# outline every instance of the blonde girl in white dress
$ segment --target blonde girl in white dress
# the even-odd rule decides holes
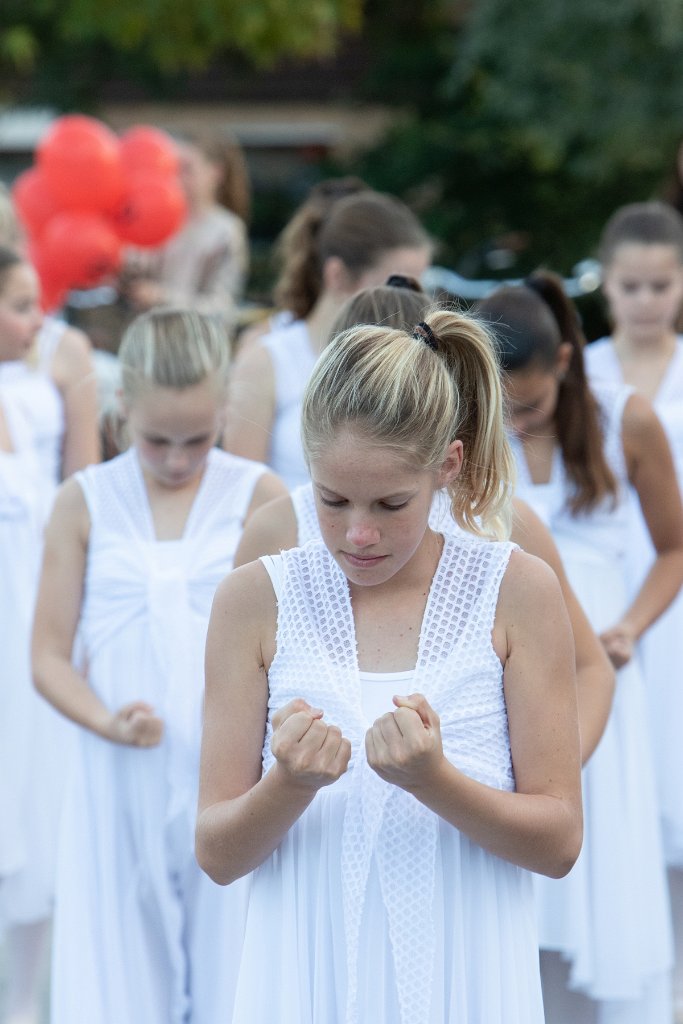
[[[39,565],[43,507],[40,465],[36,455],[31,426],[11,391],[0,384],[0,615],[3,654],[2,695],[0,702],[0,933],[7,979],[2,1019],[15,1024],[37,1021],[51,888],[44,885],[43,873],[36,869],[31,822],[31,766],[36,758],[34,734],[39,703],[31,689],[29,649],[30,631]],[[0,367],[25,359],[33,347],[42,321],[37,277],[31,266],[11,250],[0,248]],[[33,892],[24,884],[30,876]]]
[[[559,549],[571,584],[618,672],[615,698],[606,730],[584,773],[585,838],[583,850],[573,871],[558,883],[539,879],[541,947],[545,950],[544,975],[548,1020],[618,1024],[670,1024],[672,952],[668,900],[643,679],[637,659],[636,642],[672,601],[683,579],[683,515],[671,455],[664,432],[648,401],[624,386],[607,383],[590,390],[583,365],[583,341],[575,311],[556,277],[538,272],[524,286],[500,288],[480,304],[480,310],[494,325],[503,366],[518,474],[517,493],[532,505],[549,527]],[[635,488],[656,552],[638,594],[628,594],[626,559],[630,541],[629,488]],[[568,975],[559,973],[558,953],[568,966]]]
[[[31,692],[23,706],[32,721],[12,729],[14,756],[23,758],[21,769],[4,776],[0,785],[14,791],[11,798],[15,807],[21,807],[21,827],[24,835],[22,863],[5,879],[0,890],[0,931],[7,945],[7,1003],[16,1009],[21,1024],[37,1019],[47,981],[45,970],[54,885],[55,834],[60,811],[70,730]],[[0,386],[22,424],[22,458],[37,459],[37,504],[34,510],[43,526],[49,516],[59,481],[100,458],[95,371],[89,342],[85,335],[52,316],[41,317],[42,321],[30,347],[17,358],[0,363]],[[0,187],[0,244],[18,254],[27,266],[29,259],[9,193]],[[37,549],[34,564],[34,590],[41,552]],[[31,735],[32,743],[19,746],[19,736]],[[43,751],[40,760],[32,756],[35,749]],[[39,294],[33,313],[39,313]]]
[[[525,550],[547,561],[558,577],[570,617],[575,642],[577,694],[583,764],[588,760],[597,744],[606,724],[614,691],[614,672],[602,645],[592,629],[566,578],[561,560],[548,529],[526,503],[514,499],[511,538]],[[284,549],[303,545],[320,536],[313,486],[309,483],[296,488],[289,494],[264,505],[252,516],[243,533],[235,557],[235,567],[245,564],[264,555],[277,554]],[[332,336],[360,323],[374,324],[407,329],[421,320],[435,305],[414,279],[392,274],[385,285],[362,290],[344,304],[333,327]],[[459,530],[450,512],[448,496],[443,492],[436,497],[429,524],[437,531]]]
[[[49,514],[57,485],[76,471],[100,460],[96,377],[91,346],[86,335],[55,316],[45,315],[31,347],[18,359],[0,365],[0,384],[12,389],[13,398],[32,426],[35,446],[43,467],[45,516]],[[31,263],[9,194],[0,188],[0,244],[19,254],[25,262]]]
[[[40,720],[37,694],[33,691],[30,669],[30,635],[40,558],[42,526],[41,481],[27,426],[0,389],[0,602],[0,647],[2,653],[2,697],[0,701],[0,890],[3,980],[3,994],[0,1019],[10,1024],[37,1024],[46,980],[47,951],[45,943],[53,880],[40,871],[41,850],[36,859],[35,840],[51,844],[50,817],[41,836],[30,825],[31,800],[34,794],[31,768],[40,754]],[[32,893],[22,884],[29,877],[35,888]]]
[[[359,327],[335,338],[321,356],[305,394],[302,429],[323,540],[235,570],[217,591],[209,631],[197,853],[203,868],[222,885],[253,871],[233,1024],[311,1024],[322,1021],[392,1024],[539,1024],[543,1021],[531,871],[562,875],[572,866],[581,844],[580,761],[571,631],[557,581],[547,566],[503,540],[509,509],[510,458],[503,428],[499,373],[488,336],[476,323],[458,313],[434,312],[412,333],[381,327]],[[428,525],[434,493],[448,486],[461,535],[436,534]]]
[[[230,566],[243,523],[254,508],[284,488],[263,466],[229,455],[214,447],[222,427],[230,350],[223,330],[210,318],[195,312],[164,308],[139,317],[127,331],[121,350],[123,402],[131,444],[129,451],[66,482],[60,490],[48,528],[34,634],[34,675],[39,690],[57,709],[79,725],[77,756],[62,823],[57,881],[51,1017],[53,1024],[71,1024],[79,1018],[93,1024],[198,1024],[231,1018],[232,976],[238,961],[244,885],[222,892],[202,875],[194,860],[192,839],[196,797],[202,701],[203,648],[213,590]],[[83,652],[83,669],[71,662],[76,632]]]

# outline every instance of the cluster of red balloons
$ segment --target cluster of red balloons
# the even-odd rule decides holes
[[[132,128],[120,138],[98,120],[82,115],[66,115],[56,120],[38,146],[34,165],[15,180],[12,192],[17,213],[27,233],[30,254],[41,281],[45,310],[60,307],[69,288],[90,288],[118,273],[124,244],[146,247],[158,246],[177,231],[186,217],[186,202],[178,177],[179,162],[176,148],[170,137],[156,128],[141,126]]]

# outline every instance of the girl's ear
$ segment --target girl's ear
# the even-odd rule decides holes
[[[556,356],[555,369],[555,374],[558,380],[563,380],[568,370],[571,360],[573,352],[573,346],[571,342],[562,342],[558,348]]]
[[[353,282],[346,266],[341,258],[336,256],[330,256],[325,261],[322,268],[323,289],[334,294],[349,295],[353,290]]]
[[[226,169],[223,163],[219,161],[211,159],[207,159],[210,170],[211,179],[214,193],[215,193],[224,182],[226,175]]]
[[[125,399],[121,388],[117,388],[115,393],[117,410],[121,419],[126,420],[129,414],[129,406]]]
[[[438,472],[438,487],[442,488],[453,482],[457,477],[461,471],[463,463],[463,443],[459,440],[454,440],[449,446],[444,460]]]
[[[219,437],[221,437],[225,429],[228,418],[229,408],[229,401],[227,397],[219,404],[216,423],[217,423],[217,429]]]

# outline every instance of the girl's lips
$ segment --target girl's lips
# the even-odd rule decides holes
[[[342,552],[345,559],[355,567],[362,568],[372,567],[385,559],[388,555],[368,556],[360,556],[347,552]]]

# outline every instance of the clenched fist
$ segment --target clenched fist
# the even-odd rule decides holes
[[[125,745],[140,747],[151,747],[156,746],[160,743],[163,736],[164,726],[162,719],[155,715],[152,707],[144,702],[138,701],[125,705],[112,715],[107,732],[108,738],[113,742]]]
[[[304,787],[316,790],[334,782],[346,772],[351,755],[351,745],[336,725],[328,725],[322,721],[323,711],[312,707],[304,699],[295,699],[273,715],[273,730],[271,749],[280,769],[285,772],[291,782]]]
[[[413,694],[407,697],[393,697],[397,710],[381,716],[366,733],[366,751],[368,762],[377,774],[384,780],[407,790],[427,780],[438,769],[444,758],[441,738],[439,717],[422,694]]]

